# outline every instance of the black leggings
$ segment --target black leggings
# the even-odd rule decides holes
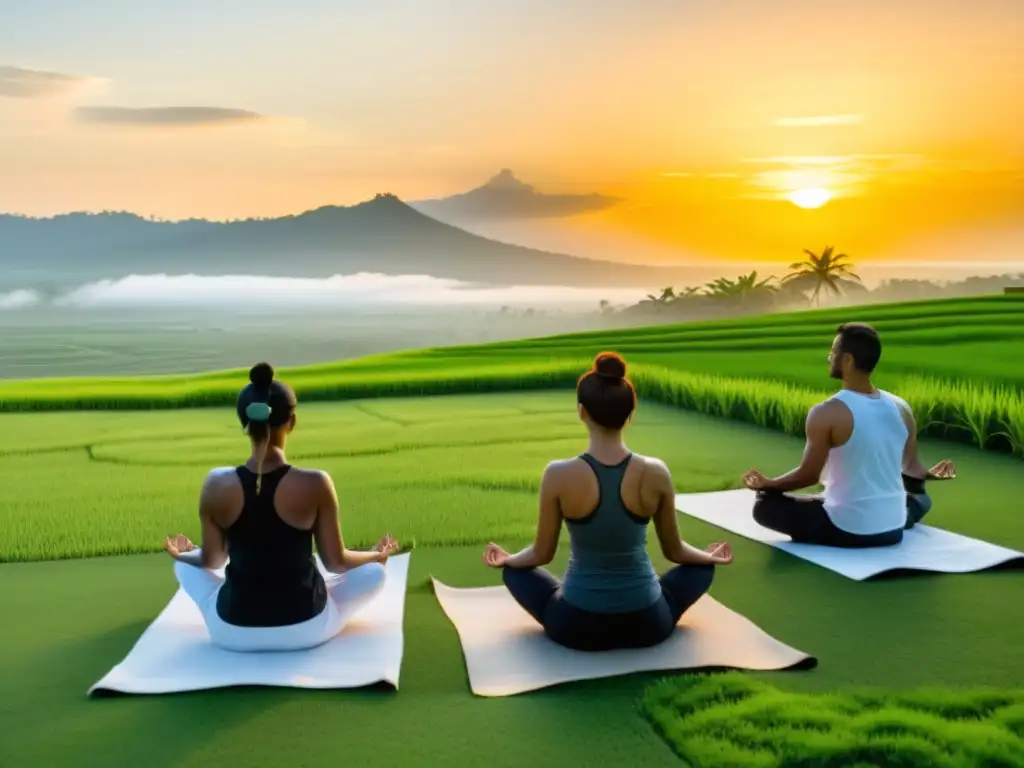
[[[644,609],[623,613],[596,613],[573,606],[563,599],[560,582],[543,568],[503,568],[503,581],[514,598],[543,628],[546,635],[558,644],[581,651],[600,651],[621,648],[638,648],[654,646],[666,640],[673,632],[682,615],[707,592],[713,580],[714,565],[677,565],[660,578],[662,594],[655,603]]]
[[[753,517],[760,525],[791,537],[794,542],[815,544],[845,548],[860,548],[897,545],[902,541],[904,530],[911,528],[923,518],[931,508],[931,500],[925,491],[923,481],[904,476],[904,486],[907,493],[907,519],[904,528],[872,535],[853,534],[840,529],[833,524],[824,508],[822,497],[769,491],[758,491],[753,510]]]

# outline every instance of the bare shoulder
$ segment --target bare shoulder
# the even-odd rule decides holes
[[[578,465],[582,463],[576,456],[572,458],[558,459],[550,461],[545,467],[543,474],[544,479],[559,479],[578,470]]]
[[[658,473],[668,474],[669,470],[667,464],[659,458],[633,453],[633,459],[639,462],[644,468],[646,473],[651,473],[660,474]]]
[[[203,489],[205,493],[215,493],[228,489],[237,487],[240,485],[237,473],[235,467],[215,467],[209,471],[204,480]]]
[[[838,419],[848,418],[851,414],[850,409],[841,400],[834,398],[830,398],[811,407],[808,412],[807,423],[813,425],[825,425],[833,423]]]
[[[293,467],[290,472],[306,486],[314,489],[326,491],[334,488],[333,480],[328,472],[324,470]]]
[[[643,469],[642,482],[645,486],[652,487],[656,487],[665,484],[672,484],[671,473],[666,463],[659,458],[637,454],[634,454],[633,459],[639,463]]]

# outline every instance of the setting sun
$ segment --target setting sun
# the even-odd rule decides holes
[[[830,201],[833,196],[831,192],[824,188],[816,187],[818,188],[803,188],[792,191],[785,197],[791,202],[799,207],[807,209],[813,209],[821,207]]]

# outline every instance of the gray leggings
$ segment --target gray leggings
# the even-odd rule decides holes
[[[708,591],[714,576],[714,565],[680,565],[670,569],[661,578],[662,596],[648,608],[624,613],[597,613],[581,609],[566,602],[562,596],[561,585],[555,577],[543,568],[503,568],[503,581],[516,601],[542,626],[547,636],[560,645],[583,651],[600,651],[621,648],[641,648],[659,644],[671,635],[683,614]]]

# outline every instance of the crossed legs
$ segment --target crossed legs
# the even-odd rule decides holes
[[[825,510],[821,496],[767,491],[758,491],[753,510],[753,517],[760,525],[791,537],[794,542],[807,543],[846,548],[858,548],[895,545],[902,541],[902,529],[873,535],[860,535],[848,533],[835,526]],[[932,505],[931,498],[925,493],[923,482],[904,476],[904,485],[907,492],[907,516],[904,530],[912,528],[930,511]]]
[[[354,615],[382,591],[385,581],[385,567],[378,563],[370,563],[340,574],[329,574],[325,580],[329,598],[325,610],[307,621],[280,627],[241,627],[226,623],[219,616],[216,609],[217,595],[224,582],[224,578],[206,569],[176,562],[174,568],[179,585],[199,608],[213,644],[228,650],[243,651],[276,651],[299,650],[315,647],[329,641],[339,633]]]
[[[626,613],[597,613],[574,607],[562,598],[560,581],[543,568],[503,568],[503,581],[513,597],[543,628],[548,637],[560,644],[577,650],[596,651],[617,648],[636,648],[656,645],[669,637],[682,616],[710,587],[714,574],[714,565],[688,565],[673,567],[661,577],[662,596],[652,605],[643,609]]]

